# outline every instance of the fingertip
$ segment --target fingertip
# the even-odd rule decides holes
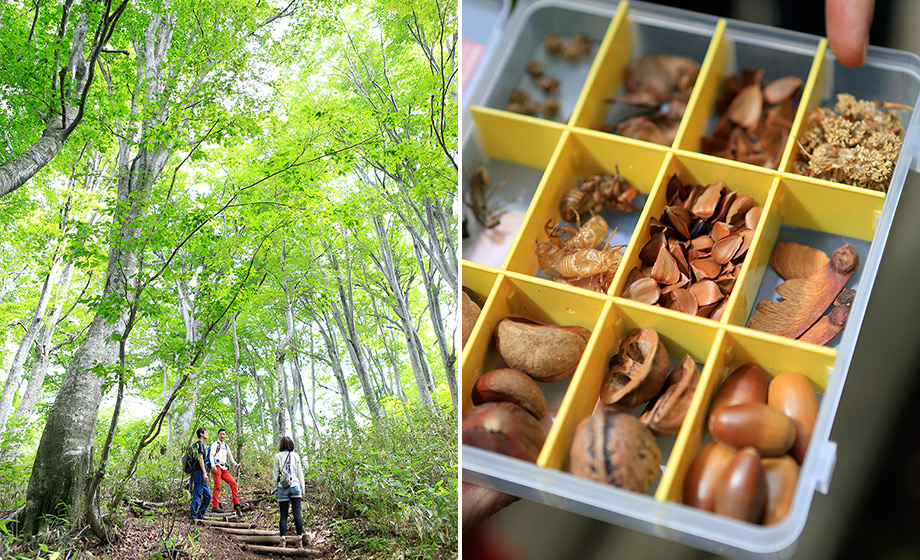
[[[869,28],[872,21],[874,10],[874,0],[826,0],[826,31],[829,44],[834,54],[841,63],[847,66],[860,66],[864,63],[867,54],[869,38]]]

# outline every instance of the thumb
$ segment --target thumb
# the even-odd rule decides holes
[[[860,66],[864,63],[869,40],[869,28],[872,22],[874,10],[874,0],[826,0],[825,10],[827,39],[833,52],[840,62],[847,66]]]

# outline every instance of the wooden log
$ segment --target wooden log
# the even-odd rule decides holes
[[[272,546],[278,546],[280,542],[280,536],[276,533],[269,535],[230,535],[232,539],[238,542],[242,542],[252,544],[264,544]],[[288,546],[293,548],[301,545],[301,538],[295,535],[285,537]]]
[[[226,534],[233,535],[278,535],[278,530],[251,529],[225,528],[223,527],[215,527],[215,529]]]
[[[310,548],[298,548],[274,546],[266,546],[245,544],[240,547],[244,550],[260,554],[270,555],[299,556],[312,556],[321,554],[319,550]]]
[[[222,521],[218,521],[210,519],[201,519],[202,522],[213,527],[245,528],[255,528],[254,524],[248,523],[232,522]]]

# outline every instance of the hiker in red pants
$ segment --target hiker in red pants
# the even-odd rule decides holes
[[[219,506],[219,497],[222,479],[230,485],[235,512],[239,518],[243,516],[239,504],[237,485],[229,470],[227,461],[229,460],[234,467],[239,467],[242,463],[237,463],[233,457],[228,446],[225,441],[226,437],[226,430],[222,428],[218,430],[218,440],[212,443],[209,449],[209,455],[212,468],[213,483],[212,508],[212,513],[225,513]]]

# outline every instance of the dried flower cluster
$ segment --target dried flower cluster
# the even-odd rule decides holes
[[[801,94],[803,81],[793,76],[775,79],[762,88],[764,70],[745,69],[739,75],[730,77],[724,86],[722,96],[716,101],[716,109],[721,118],[710,135],[701,139],[701,149],[703,153],[776,169],[779,163],[788,138],[795,112],[795,102]]]
[[[541,115],[550,119],[555,119],[561,106],[560,102],[556,95],[560,86],[560,80],[553,76],[546,74],[544,65],[536,59],[528,61],[527,72],[538,88],[546,95],[543,100],[534,99],[525,90],[518,88],[514,89],[511,94],[511,101],[506,110],[526,115],[535,116]],[[573,60],[591,52],[592,43],[591,38],[584,34],[576,34],[571,41],[565,39],[556,35],[552,35],[547,39],[545,46],[547,53],[551,56],[561,55],[568,60]]]
[[[674,139],[699,71],[699,66],[690,58],[672,55],[645,55],[634,60],[627,69],[625,82],[626,94],[622,97],[609,99],[612,104],[608,112],[607,121],[601,129],[625,136],[664,145],[671,145]],[[619,116],[625,111],[632,113],[624,104],[648,108],[640,114],[623,119]]]
[[[763,209],[753,197],[730,190],[720,182],[707,185],[687,186],[674,174],[667,187],[667,204],[660,219],[652,219],[649,228],[650,238],[640,251],[640,264],[629,273],[623,297],[650,304],[655,304],[691,314],[719,320],[752,239]]]
[[[903,106],[856,99],[851,94],[839,94],[834,109],[816,108],[809,120],[808,128],[800,139],[801,153],[795,164],[795,172],[801,174],[850,185],[887,192],[902,143],[904,132],[902,121],[897,112],[885,108],[908,108]]]
[[[622,250],[623,246],[611,246],[607,243],[608,225],[600,215],[594,215],[578,228],[545,225],[548,241],[536,243],[536,255],[540,269],[554,280],[600,292],[607,291],[623,256]]]

